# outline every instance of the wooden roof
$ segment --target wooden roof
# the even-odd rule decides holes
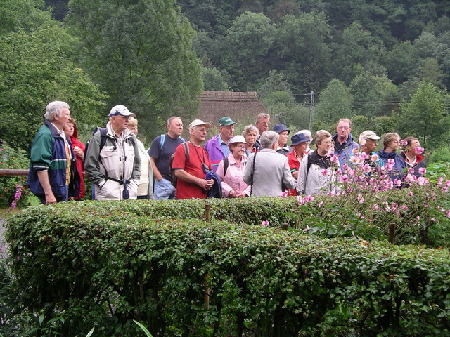
[[[239,123],[255,123],[256,117],[259,113],[268,113],[267,109],[259,99],[257,93],[258,92],[242,92],[220,91],[204,91],[200,96],[199,118],[205,121],[210,121],[213,125],[217,125],[220,118],[226,116]]]

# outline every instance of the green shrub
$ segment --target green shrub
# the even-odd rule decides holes
[[[95,325],[95,336],[137,336],[139,329],[132,321],[137,320],[146,326],[154,336],[239,336],[246,335],[269,336],[427,336],[448,334],[450,314],[448,249],[427,249],[422,246],[397,246],[385,243],[354,238],[323,239],[293,231],[283,231],[278,228],[239,224],[215,220],[210,223],[193,219],[176,219],[173,214],[202,218],[204,201],[179,200],[175,202],[77,202],[29,208],[7,222],[7,239],[11,249],[17,303],[31,312],[40,312],[44,320],[37,335],[45,336],[49,324],[63,336],[84,336]],[[267,200],[211,201],[213,217],[223,213],[225,208],[230,213],[247,202],[256,213]],[[283,204],[292,205],[292,199],[272,199],[271,208]]]
[[[0,207],[9,207],[14,200],[15,195],[19,185],[20,186],[21,196],[16,205],[23,207],[29,205],[29,201],[28,199],[31,194],[28,189],[25,188],[27,179],[25,176],[20,176],[16,177],[0,177]],[[29,159],[25,151],[18,149],[14,149],[5,143],[0,145],[0,169],[29,169]]]

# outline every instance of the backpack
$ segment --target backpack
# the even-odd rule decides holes
[[[172,154],[169,160],[169,170],[170,180],[173,186],[176,187],[177,179],[177,178],[173,172],[172,168],[172,164],[174,156],[174,154]],[[189,159],[189,147],[186,141],[181,144],[183,144],[185,151],[185,156],[187,162]]]
[[[229,158],[227,157],[225,158],[224,159],[224,171],[223,175],[225,178],[227,170],[227,169],[229,166]]]
[[[96,127],[93,132],[92,135],[94,136],[98,130],[99,131],[100,131],[101,136],[99,154],[99,161],[100,159],[100,153],[102,150],[106,142],[107,136],[107,128]],[[88,150],[89,144],[92,139],[91,137],[91,139],[87,141],[85,145],[85,149],[84,153],[88,153]]]
[[[100,131],[100,135],[101,137],[100,141],[99,154],[98,160],[101,161],[101,157],[100,154],[102,150],[106,143],[107,138],[107,128],[96,127],[93,132],[93,136],[98,132],[96,131]],[[87,141],[85,145],[85,149],[84,153],[87,153],[89,144],[91,140],[91,139]],[[132,146],[135,147],[135,141],[133,137],[130,137],[129,139]]]
[[[169,160],[169,174],[172,185],[176,187],[176,181],[177,179],[172,170],[172,165],[174,154],[172,154]],[[189,154],[189,147],[188,147],[185,139],[181,137],[179,137],[182,142],[183,145],[184,143],[186,160],[188,160]],[[166,136],[166,134],[162,134],[160,137],[159,148],[160,152],[161,152],[165,142]]]

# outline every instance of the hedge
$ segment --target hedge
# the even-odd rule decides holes
[[[326,239],[273,227],[239,224],[213,219],[210,223],[197,219],[177,219],[171,216],[176,208],[180,216],[203,217],[204,201],[70,203],[30,208],[7,222],[7,238],[11,252],[11,266],[15,281],[16,305],[27,312],[39,313],[43,321],[33,332],[33,336],[47,336],[49,324],[53,333],[63,336],[84,336],[95,326],[94,336],[142,336],[132,319],[146,325],[154,336],[428,336],[450,334],[450,280],[449,251],[445,249],[429,249],[422,246],[398,246],[383,242],[369,242],[355,237]],[[248,202],[265,203],[270,200],[246,200],[242,201],[213,201],[212,214],[216,216],[228,208],[228,215]],[[277,205],[293,201],[272,199],[271,213]]]

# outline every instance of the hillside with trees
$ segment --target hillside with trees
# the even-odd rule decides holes
[[[354,118],[354,134],[369,128],[380,134],[389,131],[399,131],[403,136],[418,135],[424,145],[444,149],[450,140],[449,96],[450,78],[450,3],[439,1],[406,1],[256,0],[236,1],[200,0],[146,0],[113,2],[104,0],[95,3],[87,0],[11,0],[1,6],[5,19],[0,25],[2,54],[0,61],[1,115],[1,135],[14,145],[26,148],[39,121],[45,103],[54,97],[69,100],[76,118],[81,120],[85,138],[93,126],[103,122],[108,107],[119,102],[127,105],[141,116],[141,131],[150,139],[160,131],[166,117],[175,113],[189,120],[197,111],[197,95],[203,90],[257,91],[276,121],[288,124],[292,129],[323,128],[333,131],[336,120],[342,117]],[[21,130],[21,136],[15,136],[8,124],[14,120],[14,130]],[[410,120],[433,120],[412,126]]]

